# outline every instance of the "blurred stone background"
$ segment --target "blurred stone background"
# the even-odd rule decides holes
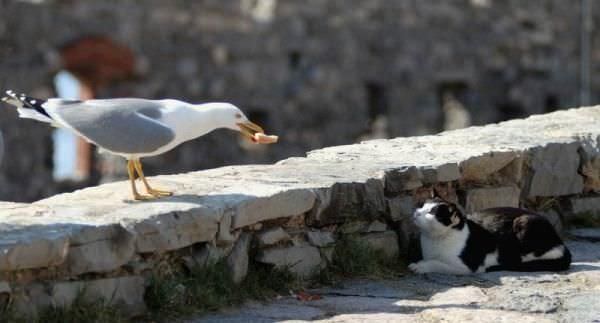
[[[595,102],[600,84],[592,80],[589,100],[581,95],[582,45],[591,62],[583,68],[593,74],[599,68],[600,48],[594,44],[599,35],[585,21],[600,15],[600,5],[586,13],[580,1],[549,0],[527,1],[456,0],[442,1],[398,0],[200,0],[159,1],[109,0],[102,1],[44,0],[18,1],[0,0],[0,90],[11,89],[44,98],[57,95],[54,78],[61,70],[73,73],[82,83],[82,97],[116,97],[175,98],[190,102],[229,101],[239,106],[270,133],[280,135],[280,143],[266,147],[244,144],[236,133],[221,130],[191,142],[161,156],[144,160],[148,174],[176,173],[233,164],[272,162],[286,157],[303,155],[307,150],[375,138],[429,134],[470,125],[478,125]],[[29,201],[64,191],[125,177],[122,160],[87,152],[78,142],[78,177],[59,180],[53,178],[53,129],[36,121],[18,120],[14,110],[3,104],[0,110],[0,129],[4,136],[5,155],[0,168],[0,200]],[[582,29],[589,28],[589,39],[581,36]]]

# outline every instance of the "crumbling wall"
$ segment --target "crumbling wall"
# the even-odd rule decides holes
[[[135,96],[149,98],[173,97],[193,102],[224,100],[237,104],[266,129],[285,138],[279,145],[265,149],[250,149],[239,143],[237,136],[226,132],[209,135],[147,162],[147,172],[175,173],[233,164],[271,162],[292,156],[299,156],[308,150],[335,145],[354,143],[364,138],[420,135],[438,132],[443,124],[441,96],[450,91],[470,113],[473,124],[482,124],[578,104],[578,91],[580,10],[578,1],[545,0],[540,2],[512,1],[353,1],[349,0],[221,1],[131,1],[0,1],[0,89],[11,88],[42,97],[53,96],[52,78],[59,68],[56,50],[62,44],[86,35],[103,35],[129,47],[136,55],[139,76],[133,81],[107,86],[97,94],[102,97]],[[16,113],[9,109],[0,109],[0,127],[6,138],[7,155],[0,170],[0,200],[29,201],[51,194],[50,130],[32,121],[16,121]],[[120,165],[113,168],[125,178],[125,168]]]
[[[327,266],[336,243],[349,235],[368,243],[372,248],[381,250],[390,258],[406,258],[416,233],[411,217],[416,204],[426,198],[433,186],[449,198],[457,200],[469,211],[496,206],[522,206],[536,210],[547,216],[559,230],[572,219],[597,217],[600,212],[597,159],[600,154],[600,107],[589,107],[534,116],[527,119],[442,133],[438,135],[367,141],[360,144],[332,147],[309,152],[307,157],[285,159],[273,165],[232,166],[196,172],[150,178],[155,185],[175,190],[175,196],[147,202],[130,201],[127,182],[112,183],[56,196],[29,204],[0,203],[0,292],[11,296],[15,304],[23,308],[69,304],[84,285],[87,297],[104,297],[136,314],[144,309],[143,295],[149,273],[163,263],[184,263],[191,266],[204,264],[211,259],[226,259],[235,280],[242,281],[251,261],[289,268],[300,276],[307,277],[317,269]]]

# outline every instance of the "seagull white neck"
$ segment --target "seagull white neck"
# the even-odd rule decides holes
[[[170,107],[169,112],[162,116],[163,121],[171,126],[176,132],[176,139],[179,143],[196,138],[219,128],[227,127],[227,122],[220,111],[219,104],[211,103],[196,105],[189,104],[184,102],[176,101]]]

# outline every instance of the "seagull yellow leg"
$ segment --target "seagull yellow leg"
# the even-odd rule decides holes
[[[141,162],[138,160],[134,160],[133,163],[137,172],[145,187],[148,193],[149,194],[156,197],[165,196],[171,196],[173,193],[169,191],[155,189],[151,188],[144,175]]]
[[[154,198],[151,196],[147,196],[139,194],[136,187],[135,182],[135,166],[134,161],[130,160],[128,160],[127,167],[127,169],[131,186],[133,198],[135,200],[148,200]]]

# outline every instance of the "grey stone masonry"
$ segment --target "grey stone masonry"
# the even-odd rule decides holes
[[[156,186],[176,191],[174,196],[153,201],[137,202],[130,200],[128,183],[117,182],[55,196],[29,204],[0,202],[0,282],[8,284],[3,290],[24,290],[33,292],[38,281],[85,282],[90,278],[135,281],[126,288],[143,288],[133,268],[153,267],[143,261],[167,254],[183,257],[190,248],[218,246],[227,252],[236,251],[228,258],[238,281],[244,278],[247,262],[256,260],[276,266],[290,266],[300,275],[307,276],[323,263],[334,242],[343,232],[342,227],[360,226],[363,240],[394,258],[410,247],[407,235],[412,234],[407,221],[414,206],[423,199],[430,187],[437,186],[476,209],[494,206],[513,206],[550,197],[569,201],[583,194],[585,175],[581,174],[580,147],[585,146],[588,156],[600,154],[597,141],[600,135],[600,106],[568,110],[485,126],[464,129],[428,136],[367,141],[359,144],[331,147],[309,152],[305,158],[290,158],[272,165],[233,166],[175,175],[159,176],[150,179]],[[274,229],[285,235],[271,242],[264,234]],[[573,200],[574,206],[587,210],[589,204]],[[136,297],[123,299],[139,309]]]

